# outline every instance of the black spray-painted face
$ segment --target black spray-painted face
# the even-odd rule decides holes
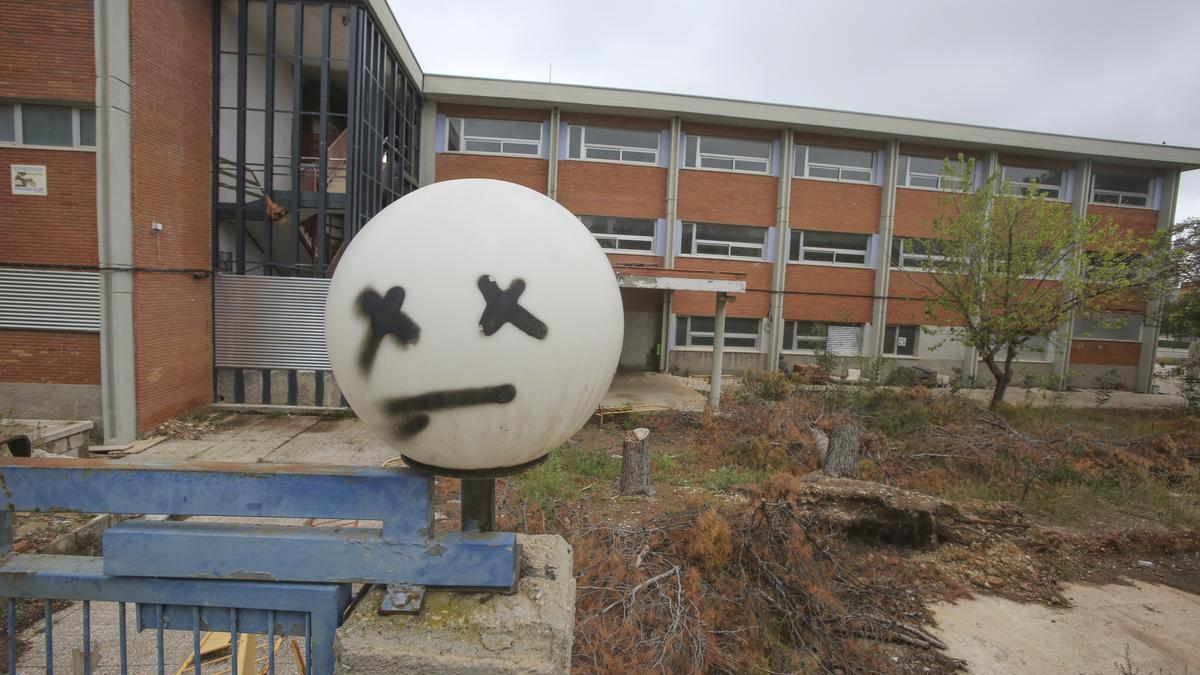
[[[429,413],[433,411],[488,404],[506,404],[515,399],[517,392],[513,384],[496,385],[428,392],[416,395],[387,399],[383,408],[396,420],[395,433],[402,438],[408,438],[422,432],[430,423]],[[406,294],[401,286],[393,286],[383,297],[372,288],[364,289],[357,297],[358,312],[367,319],[367,332],[359,354],[358,365],[365,378],[370,376],[376,357],[386,337],[393,336],[401,348],[411,348],[419,342],[420,326],[401,310]],[[477,328],[486,336],[493,336],[508,323],[533,338],[543,341],[548,333],[548,327],[518,303],[526,287],[522,278],[515,278],[506,290],[502,290],[491,275],[478,277],[477,285],[486,303]]]

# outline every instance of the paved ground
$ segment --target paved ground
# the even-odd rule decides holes
[[[705,394],[696,389],[701,385],[692,378],[681,377],[655,372],[633,372],[629,373],[617,373],[609,390],[601,405],[615,407],[625,405],[665,405],[672,408],[696,410],[703,409],[706,403]],[[707,381],[702,381],[703,390],[707,392]]]
[[[1057,392],[1041,389],[1031,389],[1027,395],[1023,388],[1010,385],[1005,397],[1007,403],[1015,405],[1027,404],[1039,407],[1054,405],[1071,408],[1097,408],[1096,391],[1084,390]],[[1113,391],[1110,399],[1103,407],[1113,409],[1147,410],[1182,406],[1186,403],[1181,396],[1170,394],[1143,394],[1125,391]],[[962,390],[969,397],[982,403],[989,403],[992,393],[990,389]]]
[[[1067,584],[1063,592],[1075,605],[1068,609],[1057,609],[1037,604],[1022,604],[990,595],[935,607],[936,633],[948,646],[947,655],[966,660],[972,673],[1195,673],[1200,666],[1200,597],[1162,585],[1140,584],[1091,586]]]

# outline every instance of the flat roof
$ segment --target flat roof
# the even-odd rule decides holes
[[[670,118],[677,115],[685,119],[729,125],[763,127],[873,138],[898,138],[904,142],[953,146],[965,149],[995,149],[1015,153],[1109,160],[1187,170],[1200,168],[1200,149],[1064,135],[864,113],[717,98],[558,83],[519,81],[435,74],[425,74],[423,90],[426,97],[440,102],[509,107],[557,106],[563,110],[617,115]]]

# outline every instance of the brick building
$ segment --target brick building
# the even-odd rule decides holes
[[[732,371],[811,359],[817,351],[923,365],[944,373],[980,371],[974,353],[925,332],[920,290],[907,274],[928,256],[909,238],[927,236],[946,180],[938,176],[943,159],[962,153],[977,159],[978,180],[995,170],[1017,186],[1033,178],[1071,208],[1147,232],[1173,223],[1179,173],[1200,166],[1200,150],[728,100],[544,83],[501,81],[423,74],[384,0],[58,0],[15,6],[0,16],[0,156],[14,187],[1,193],[0,268],[0,415],[95,418],[112,441],[133,438],[171,416],[213,401],[335,406],[341,402],[323,348],[321,314],[329,267],[341,246],[380,208],[422,184],[466,176],[510,180],[551,196],[586,222],[624,278],[643,276],[663,283],[626,283],[623,368],[706,373],[712,352],[715,300],[705,283],[736,277],[745,288],[727,308],[725,364]],[[1022,369],[1044,376],[1078,373],[1084,382],[1113,367],[1130,388],[1149,388],[1157,330],[1134,311],[1121,327],[1082,317],[1048,338],[1047,349],[1021,355]]]

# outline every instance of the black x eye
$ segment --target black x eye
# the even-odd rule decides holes
[[[385,336],[392,335],[403,345],[415,344],[419,339],[420,331],[419,326],[400,310],[406,294],[403,287],[395,286],[388,290],[385,296],[380,296],[374,289],[367,289],[361,292],[357,300],[359,310],[369,319],[369,331],[360,353],[359,366],[365,372],[370,370],[381,342]]]
[[[540,340],[546,337],[548,330],[546,325],[521,306],[518,301],[525,288],[525,282],[519,278],[513,280],[508,289],[502,291],[492,276],[485,275],[478,278],[478,286],[486,302],[485,308],[478,324],[485,336],[491,336],[501,329],[505,323],[509,323],[528,335]]]

